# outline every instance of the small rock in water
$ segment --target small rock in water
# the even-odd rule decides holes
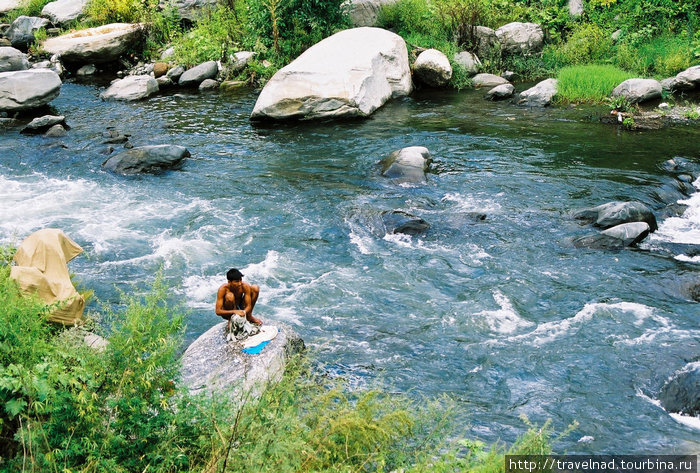
[[[21,133],[26,134],[39,134],[45,132],[53,126],[59,124],[65,125],[65,116],[59,116],[47,115],[37,118],[33,119],[26,127],[21,130]]]
[[[104,155],[108,155],[112,153],[114,150],[115,149],[111,146],[108,146],[100,151],[99,153]]]
[[[578,441],[578,443],[590,443],[594,441],[596,439],[592,436],[582,436]]]
[[[49,137],[61,137],[66,135],[67,134],[66,130],[62,125],[58,124],[57,124],[53,126],[43,135]]]
[[[129,142],[128,142],[124,144],[124,148],[127,149],[131,149],[135,146]]]
[[[205,79],[205,80],[201,82],[198,88],[200,91],[211,90],[215,90],[219,88],[219,82],[213,79]]]
[[[88,65],[83,66],[77,70],[76,75],[79,76],[85,76],[94,75],[97,71],[95,66],[92,63]]]
[[[102,144],[120,144],[125,143],[129,140],[127,135],[121,135],[117,134],[119,135],[113,136],[102,141]]]

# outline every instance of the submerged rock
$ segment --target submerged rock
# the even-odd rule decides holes
[[[696,416],[700,415],[700,361],[686,364],[681,370],[675,372],[662,388],[659,395],[659,400],[664,408],[667,412],[678,413],[690,416]]]
[[[518,99],[518,104],[533,107],[543,107],[549,105],[557,92],[557,80],[552,78],[541,81],[535,86],[520,93]]]
[[[239,396],[249,392],[260,392],[265,383],[279,381],[285,369],[286,361],[292,356],[304,350],[304,342],[288,325],[276,324],[280,331],[277,336],[268,343],[259,355],[246,355],[235,342],[227,343],[225,330],[226,322],[220,322],[202,335],[189,346],[183,355],[181,372],[183,384],[194,394],[201,392],[230,395],[232,391]]]
[[[389,178],[397,180],[401,182],[418,183],[422,183],[426,181],[426,172],[432,159],[431,155],[427,148],[418,146],[403,148],[393,152],[382,162],[382,175]]]
[[[516,88],[510,83],[497,86],[488,91],[485,97],[490,100],[503,100],[512,97]]]
[[[422,52],[417,58],[414,64],[414,75],[419,81],[431,87],[440,87],[444,86],[448,83],[452,76],[453,71],[448,58],[442,52],[435,49],[429,49]]]
[[[405,41],[394,33],[378,28],[363,27],[341,31],[311,47],[291,63],[278,71],[265,86],[258,98],[251,116],[253,120],[272,119],[307,119],[353,117],[367,117],[391,98],[407,95],[413,89]]]
[[[46,69],[31,69],[20,71],[4,72],[0,73],[0,111],[16,111],[27,110],[44,106],[59,95],[62,84],[59,76],[53,71]]]
[[[130,149],[111,157],[101,165],[106,169],[118,173],[127,175],[141,173],[156,173],[179,166],[183,159],[190,156],[190,152],[185,147],[174,145],[151,145]]]
[[[618,225],[603,231],[599,234],[582,237],[574,240],[574,246],[578,248],[603,249],[620,249],[636,245],[650,234],[650,228],[648,224],[644,222],[635,222]]]
[[[394,210],[395,211],[385,212],[382,215],[382,220],[387,234],[403,233],[414,236],[423,233],[431,227],[426,221],[421,218],[402,211]]]
[[[585,209],[574,214],[574,218],[588,223],[592,223],[596,226],[606,229],[623,223],[638,222],[646,222],[649,226],[652,232],[658,228],[656,219],[653,213],[647,206],[640,202],[611,202],[589,209]]]

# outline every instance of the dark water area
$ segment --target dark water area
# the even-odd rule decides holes
[[[253,126],[248,119],[256,93],[161,96],[139,103],[101,102],[98,86],[67,83],[52,104],[73,128],[61,139],[19,135],[19,128],[0,129],[0,242],[17,242],[36,229],[59,226],[86,250],[70,267],[102,302],[117,303],[119,290],[145,292],[160,267],[174,299],[188,308],[188,342],[220,321],[212,312],[216,291],[229,267],[240,267],[248,280],[262,286],[256,314],[265,320],[292,324],[329,370],[362,385],[378,382],[415,397],[447,395],[457,401],[460,434],[489,442],[512,441],[527,428],[520,415],[540,424],[550,418],[559,432],[576,419],[581,426],[556,444],[557,451],[573,453],[695,453],[700,451],[700,429],[670,416],[653,401],[667,377],[700,354],[700,308],[687,289],[699,281],[700,258],[664,250],[670,244],[700,245],[700,199],[685,196],[687,209],[682,215],[667,212],[658,191],[677,181],[661,164],[676,155],[700,162],[700,128],[682,126],[647,132],[630,132],[596,122],[600,110],[588,107],[529,110],[483,100],[481,92],[423,92],[385,105],[368,120]],[[640,200],[655,209],[661,229],[638,249],[613,252],[573,248],[572,239],[597,231],[572,219],[573,211],[615,200]],[[117,176],[101,170],[103,132],[110,127],[129,135],[134,146],[167,143],[186,146],[192,154],[180,170],[157,175]],[[401,186],[380,176],[380,160],[396,149],[415,145],[427,147],[435,157],[426,185]],[[432,227],[422,236],[384,235],[379,220],[382,211],[401,210],[424,218]],[[486,213],[485,221],[474,222],[472,212]]]

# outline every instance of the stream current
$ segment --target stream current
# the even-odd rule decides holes
[[[700,256],[674,251],[674,244],[700,245],[700,193],[685,198],[686,212],[669,217],[656,192],[675,179],[661,164],[676,155],[700,162],[700,129],[681,126],[643,133],[622,131],[586,118],[591,110],[556,108],[534,111],[482,100],[482,92],[423,92],[386,104],[368,120],[253,126],[248,119],[256,93],[161,96],[137,103],[101,102],[97,85],[66,83],[52,105],[73,127],[63,139],[19,135],[19,127],[0,131],[0,242],[17,244],[34,230],[58,226],[86,250],[69,265],[83,285],[92,289],[102,302],[118,304],[119,290],[145,292],[161,267],[174,299],[188,307],[188,343],[221,320],[212,312],[216,291],[229,267],[240,267],[247,280],[262,287],[256,313],[263,320],[291,324],[330,372],[362,385],[380,381],[395,391],[418,397],[446,394],[458,402],[460,435],[509,443],[526,430],[521,414],[539,425],[549,418],[559,432],[576,419],[581,425],[554,447],[570,453],[697,453],[700,449],[700,429],[674,419],[653,402],[667,377],[700,354],[700,307],[687,289],[699,282]],[[570,240],[597,231],[572,219],[572,211],[614,200],[638,200],[654,208],[661,228],[637,250],[607,251],[574,248]],[[184,145],[192,153],[181,169],[158,175],[121,176],[102,171],[104,131],[111,127],[130,136],[134,146],[166,143]],[[415,145],[427,147],[435,158],[426,185],[400,185],[381,177],[379,161],[393,150]],[[397,209],[422,217],[432,227],[422,236],[384,235],[379,215]],[[486,213],[485,221],[474,222],[471,212]]]

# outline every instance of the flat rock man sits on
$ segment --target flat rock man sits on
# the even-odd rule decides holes
[[[257,301],[259,294],[259,286],[248,284],[242,281],[243,275],[238,269],[232,268],[227,273],[227,277],[228,283],[221,286],[218,291],[215,309],[215,313],[228,321],[227,328],[227,332],[239,338],[256,333],[260,330],[250,324],[257,326],[262,325],[263,321],[253,316],[253,309]]]

